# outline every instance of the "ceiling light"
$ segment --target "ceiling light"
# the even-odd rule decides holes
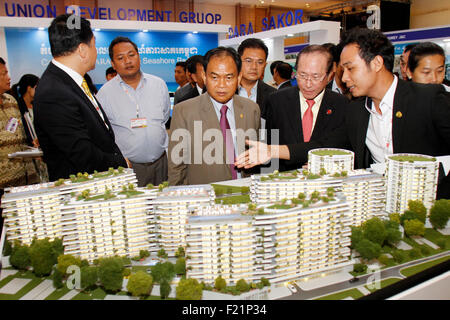
[[[101,31],[101,29],[99,28],[95,28],[94,31]]]
[[[46,29],[43,27],[38,27],[38,30],[42,31]]]
[[[148,32],[148,29],[143,29],[142,32]]]
[[[199,32],[197,31],[193,31],[193,34],[197,34]]]

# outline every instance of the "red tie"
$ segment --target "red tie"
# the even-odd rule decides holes
[[[302,123],[304,142],[309,142],[311,136],[313,124],[313,116],[312,107],[316,101],[312,100],[306,100],[308,107],[303,116]]]
[[[226,154],[228,162],[230,165],[231,172],[232,176],[232,179],[237,179],[237,173],[236,169],[234,165],[235,157],[234,146],[232,136],[230,129],[229,123],[227,119],[226,115],[228,108],[226,105],[222,105],[220,112],[221,114],[220,121],[220,125],[226,146]]]

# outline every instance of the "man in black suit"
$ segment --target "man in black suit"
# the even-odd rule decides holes
[[[276,89],[268,85],[261,80],[264,76],[264,72],[268,55],[268,49],[262,40],[254,38],[250,38],[243,41],[238,48],[238,52],[241,57],[242,63],[242,68],[241,72],[242,76],[239,89],[238,90],[238,95],[250,99],[259,105],[261,112],[263,111],[266,100],[270,94],[276,91]],[[263,118],[263,113],[260,114]]]
[[[175,94],[174,101],[174,105],[184,101],[198,96],[204,92],[205,87],[203,78],[204,76],[204,60],[203,56],[199,55],[194,55],[186,60],[186,71],[189,76],[191,80],[189,85],[178,90]]]
[[[308,143],[300,143],[289,146],[266,146],[260,143],[251,143],[257,147],[251,153],[266,154],[258,160],[263,161],[275,156],[294,162],[303,163],[307,160],[307,152],[312,149],[323,147],[335,147],[349,149],[355,152],[355,168],[368,168],[371,163],[383,161],[385,156],[394,153],[414,153],[438,156],[450,154],[450,96],[441,85],[426,85],[407,82],[397,78],[392,72],[394,60],[394,48],[388,38],[380,32],[367,29],[355,29],[349,31],[342,39],[341,65],[344,69],[343,79],[353,96],[360,98],[350,103],[346,112],[344,124],[326,136]],[[239,156],[239,167],[252,167],[254,163],[248,164],[249,153]],[[438,197],[448,197],[448,176],[446,186],[441,183],[438,187]]]
[[[86,72],[95,68],[97,53],[95,45],[95,38],[90,27],[90,23],[86,19],[78,17],[79,26],[75,25],[70,28],[69,13],[59,16],[53,20],[48,30],[50,43],[53,59],[43,74],[37,87],[34,102],[34,123],[38,138],[48,167],[49,177],[51,181],[81,172],[106,171],[109,167],[130,166],[114,141],[114,134],[110,124],[99,103],[89,90],[84,79]]]
[[[310,45],[302,50],[297,57],[297,79],[298,87],[293,87],[278,91],[268,98],[265,111],[266,127],[269,133],[268,141],[285,145],[290,145],[322,138],[341,125],[344,120],[344,111],[348,102],[345,97],[325,88],[332,75],[333,58],[327,49],[319,45]],[[289,163],[285,161],[280,161],[280,170],[288,170],[300,167],[303,163]],[[276,133],[270,130],[278,130],[279,141],[276,141]]]
[[[277,85],[277,90],[288,88],[292,87],[291,80],[290,82],[293,70],[292,66],[288,63],[284,62],[280,62],[275,66],[274,71],[273,78],[275,81]]]

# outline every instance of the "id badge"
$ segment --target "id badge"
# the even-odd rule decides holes
[[[8,122],[5,129],[8,131],[12,133],[15,133],[18,126],[19,122],[17,118],[11,117]]]
[[[134,118],[136,119],[131,119],[131,128],[142,128],[147,127],[147,119],[145,118]]]

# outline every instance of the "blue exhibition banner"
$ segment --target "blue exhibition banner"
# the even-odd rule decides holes
[[[129,38],[138,46],[141,62],[141,71],[152,74],[162,78],[167,84],[170,91],[175,91],[178,85],[174,80],[174,74],[175,64],[179,61],[184,61],[192,55],[203,55],[209,50],[218,46],[218,35],[214,33],[171,32],[170,32],[93,31],[96,38],[97,57],[96,68],[88,73],[98,87],[105,82],[105,70],[111,66],[108,50],[109,45],[116,36],[124,36]],[[29,73],[40,76],[52,59],[47,30],[5,28],[6,43],[11,77],[13,84],[17,82],[23,74]]]

